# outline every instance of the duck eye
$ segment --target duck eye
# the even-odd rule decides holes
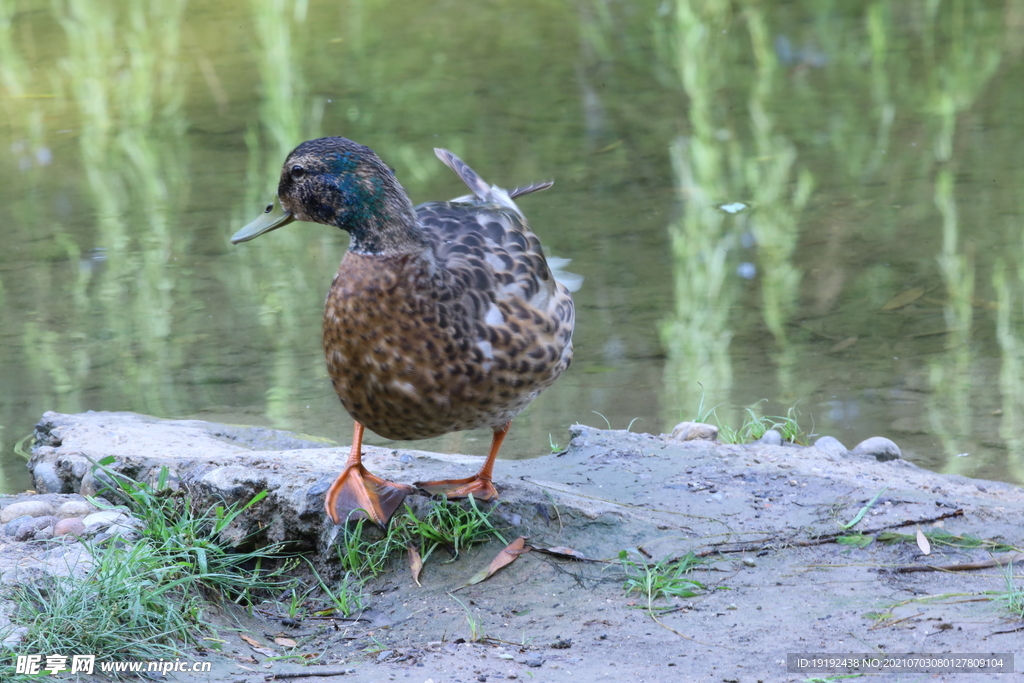
[[[293,180],[297,180],[301,178],[306,174],[306,170],[300,165],[295,165],[290,169],[290,174]]]

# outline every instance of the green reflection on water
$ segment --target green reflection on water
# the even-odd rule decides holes
[[[0,199],[7,210],[0,269],[0,490],[28,486],[10,448],[45,410],[123,409],[269,424],[344,439],[349,425],[326,380],[319,342],[321,305],[346,239],[325,226],[297,225],[236,248],[226,238],[270,200],[284,154],[307,137],[338,133],[371,145],[392,166],[416,202],[464,193],[430,148],[450,147],[490,181],[510,186],[555,177],[555,188],[521,204],[551,253],[575,259],[570,269],[583,274],[574,368],[518,420],[507,445],[510,454],[537,455],[574,420],[625,426],[636,416],[642,429],[662,432],[700,403],[746,405],[767,397],[773,414],[798,401],[817,430],[853,443],[872,434],[888,435],[929,467],[1021,479],[1022,198],[1019,132],[1024,122],[1024,5],[1020,1],[696,2],[473,3],[463,4],[257,0],[211,4],[0,0],[0,105],[8,123],[0,131]],[[459,434],[423,447],[481,452],[476,435]],[[891,298],[918,286],[927,292],[908,306],[881,312]],[[719,206],[743,201],[750,209],[730,215]],[[750,280],[737,274],[743,262],[757,269]]]

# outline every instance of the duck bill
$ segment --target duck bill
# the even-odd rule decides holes
[[[263,214],[236,232],[231,239],[231,244],[237,244],[251,240],[261,235],[293,222],[295,218],[281,206],[279,199],[275,197],[273,203],[267,206]]]

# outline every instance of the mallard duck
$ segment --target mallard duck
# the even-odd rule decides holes
[[[383,527],[414,487],[375,477],[360,462],[364,426],[390,440],[416,440],[487,426],[494,431],[489,453],[480,471],[467,479],[415,482],[428,493],[491,500],[499,495],[492,482],[493,464],[513,419],[571,364],[575,306],[568,288],[554,278],[539,243],[513,198],[550,187],[550,181],[508,191],[489,185],[449,150],[435,149],[436,156],[460,177],[473,193],[447,202],[430,202],[414,207],[391,169],[369,148],[338,136],[302,142],[287,158],[281,172],[277,198],[260,217],[237,232],[230,240],[236,245],[297,220],[335,226],[348,232],[351,240],[327,296],[323,326],[323,344],[333,388],[355,423],[353,442],[345,468],[325,494],[326,513],[335,524],[362,514]]]

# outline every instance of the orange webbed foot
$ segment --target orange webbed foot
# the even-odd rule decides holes
[[[414,487],[389,481],[372,474],[359,462],[347,466],[337,478],[328,491],[325,500],[325,507],[328,515],[335,524],[364,517],[368,518],[382,528],[386,527],[390,519],[400,506],[408,494],[415,492]]]
[[[490,501],[498,498],[498,493],[490,478],[484,478],[477,475],[463,479],[444,480],[421,482],[415,482],[415,486],[433,495],[443,495],[450,499],[459,498],[465,498],[471,495],[477,500]]]

